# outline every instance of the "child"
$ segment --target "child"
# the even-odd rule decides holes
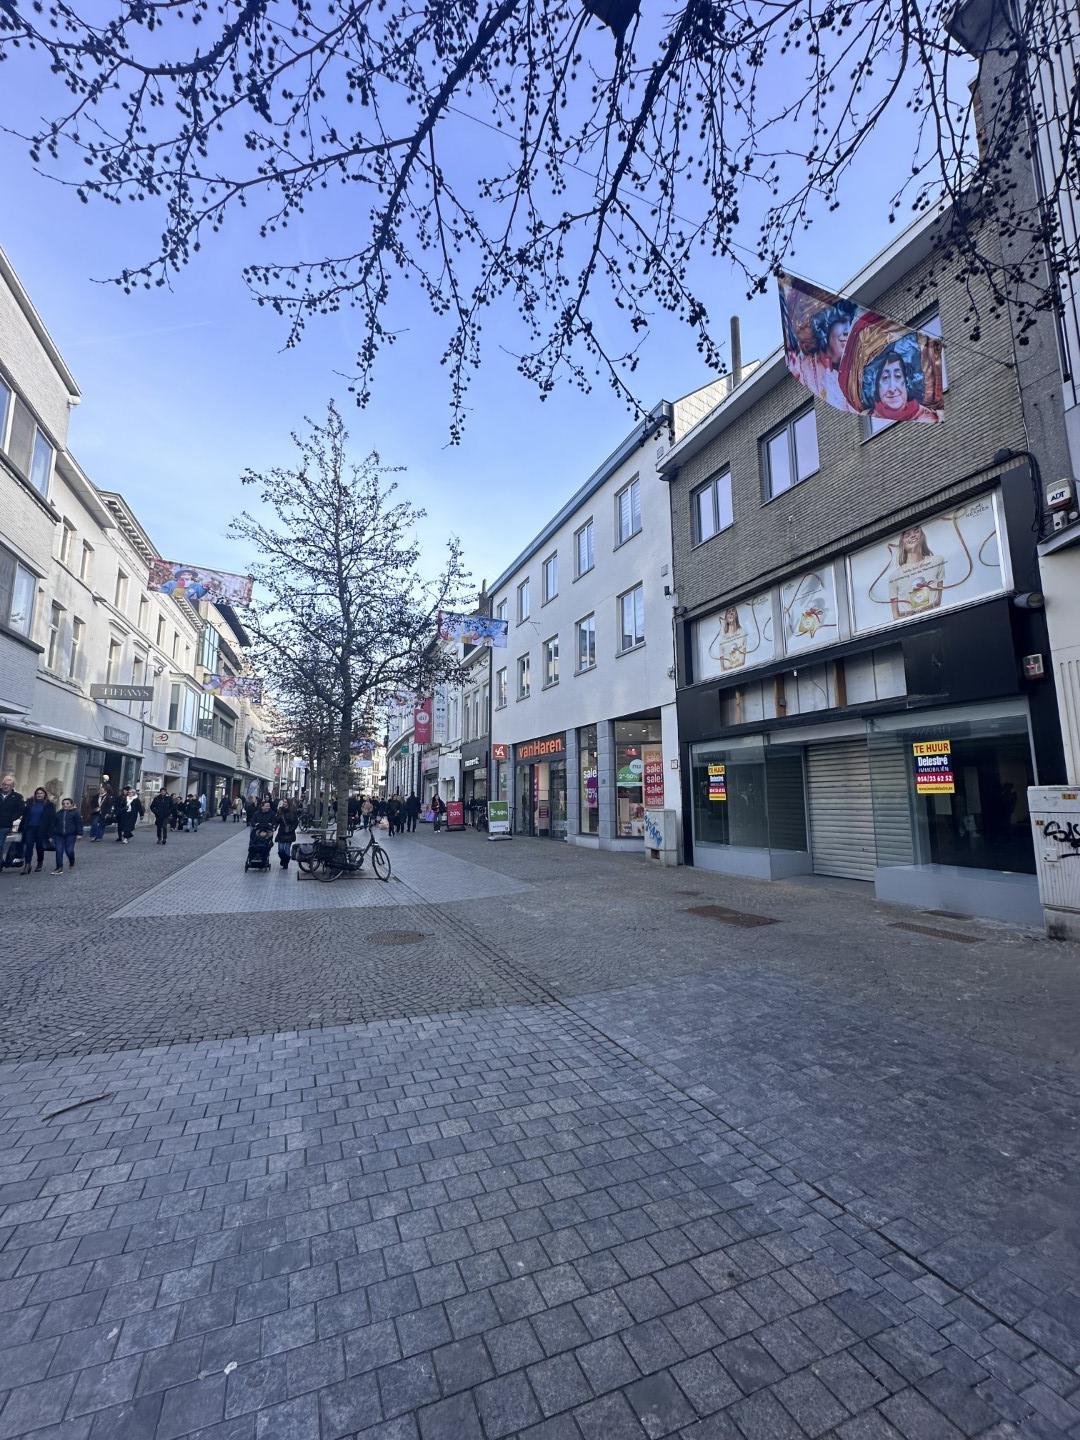
[[[53,874],[57,876],[63,874],[63,861],[66,853],[70,868],[74,868],[76,840],[83,834],[83,825],[82,818],[71,797],[63,797],[60,810],[56,812],[53,828],[53,837],[56,862]]]

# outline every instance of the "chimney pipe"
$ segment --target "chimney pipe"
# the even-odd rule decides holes
[[[730,356],[731,388],[733,389],[741,383],[742,371],[741,331],[739,315],[733,315],[730,319]]]

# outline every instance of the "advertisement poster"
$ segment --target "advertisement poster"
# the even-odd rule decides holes
[[[447,740],[448,706],[447,696],[444,690],[434,695],[432,714],[432,741],[436,744],[444,744]]]
[[[727,798],[726,785],[726,763],[709,763],[708,768],[708,776],[709,798],[710,802],[726,802]]]
[[[460,801],[448,801],[446,808],[447,829],[465,829],[465,820],[464,803]]]
[[[251,577],[197,567],[178,562],[157,559],[150,563],[148,586],[150,590],[195,602],[202,599],[245,605],[250,604],[253,582]]]
[[[597,809],[599,804],[598,793],[598,774],[595,768],[591,768],[585,772],[584,780],[587,809]]]
[[[508,835],[510,831],[509,808],[509,802],[500,800],[493,800],[488,802],[488,826],[489,834],[501,835]]]
[[[203,691],[224,697],[245,698],[256,704],[261,704],[263,695],[263,680],[252,677],[230,676],[219,674],[210,674],[202,686]]]
[[[785,654],[797,655],[834,642],[838,639],[838,620],[833,567],[826,566],[788,579],[781,587],[781,610]]]
[[[696,623],[697,657],[695,679],[700,680],[720,677],[753,666],[771,662],[775,657],[771,592],[766,591],[739,601]]]
[[[1001,562],[1001,546],[994,495],[984,495],[905,528],[848,557],[854,631],[869,631],[988,597],[1007,588]]]
[[[944,417],[945,386],[942,339],[876,313],[848,299],[784,273],[778,277],[784,349],[789,373],[820,401],[844,413],[865,415],[884,422],[939,423]]]
[[[954,773],[952,768],[951,743],[948,739],[912,743],[916,792],[920,795],[951,795],[955,793]]]
[[[662,809],[664,804],[664,773],[662,752],[659,747],[643,749],[644,777],[644,804],[647,809]]]
[[[414,741],[417,745],[424,746],[432,744],[432,704],[431,697],[426,697],[417,703],[413,715]]]
[[[507,647],[508,621],[494,618],[450,612],[440,612],[438,618],[438,637],[444,640],[459,640],[466,646],[482,646],[486,648],[503,648]]]

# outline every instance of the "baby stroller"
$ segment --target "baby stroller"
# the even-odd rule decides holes
[[[266,871],[270,870],[270,854],[273,836],[273,826],[256,825],[251,830],[247,855],[245,862],[245,872],[251,869]]]

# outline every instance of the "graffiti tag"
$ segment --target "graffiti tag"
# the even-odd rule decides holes
[[[1056,841],[1060,844],[1070,847],[1073,854],[1064,858],[1080,858],[1080,823],[1069,821],[1064,826],[1055,820],[1051,820],[1042,827],[1045,838]]]

